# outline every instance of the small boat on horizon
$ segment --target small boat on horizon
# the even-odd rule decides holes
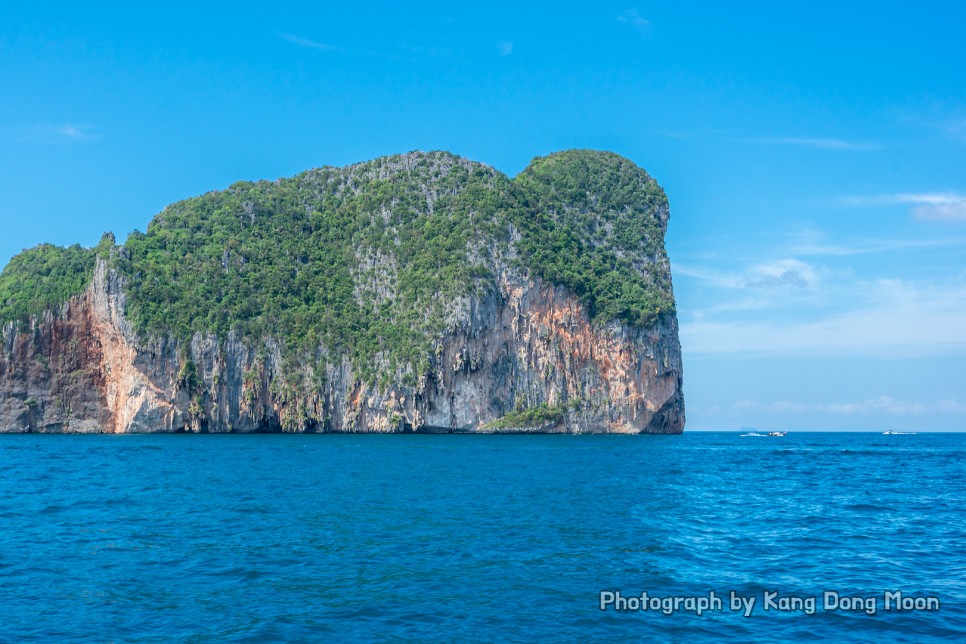
[[[883,435],[914,435],[918,433],[914,432],[900,432],[892,430],[888,430],[884,432],[883,431]]]

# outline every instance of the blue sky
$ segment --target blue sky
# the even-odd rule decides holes
[[[965,5],[946,2],[812,3],[611,3],[529,6],[518,3],[253,4],[213,10],[198,3],[93,8],[84,3],[5,6],[0,19],[0,263],[42,241],[93,245],[107,229],[123,238],[172,201],[248,179],[277,178],[322,165],[339,165],[412,149],[447,149],[515,175],[535,156],[571,147],[609,149],[628,156],[651,173],[669,194],[672,216],[668,237],[682,332],[689,428],[966,430],[966,171]]]

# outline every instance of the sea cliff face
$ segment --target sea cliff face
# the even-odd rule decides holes
[[[416,368],[411,362],[389,360],[391,350],[377,351],[368,364],[319,342],[308,351],[293,353],[290,342],[269,332],[246,336],[233,327],[226,333],[196,331],[188,335],[139,331],[129,318],[132,278],[115,259],[126,252],[122,246],[97,259],[87,289],[28,321],[10,321],[3,328],[3,351],[0,357],[0,431],[15,432],[466,432],[546,432],[679,433],[684,425],[681,355],[674,312],[663,312],[644,324],[621,319],[595,319],[591,304],[567,286],[547,279],[516,259],[519,234],[511,223],[507,250],[486,257],[487,278],[444,304],[445,320],[430,338]],[[355,299],[371,305],[373,292],[393,300],[392,278],[380,278],[397,260],[366,248],[356,250]],[[663,235],[668,210],[653,213]],[[645,259],[643,269],[666,262],[666,256]],[[534,408],[545,412],[537,416],[513,415]],[[499,421],[516,418],[538,418],[531,423]]]
[[[436,343],[430,370],[416,387],[393,385],[382,390],[365,386],[346,362],[326,365],[327,386],[315,391],[281,390],[272,386],[282,368],[277,353],[263,361],[238,338],[194,337],[189,349],[204,391],[199,409],[179,382],[181,348],[172,340],[141,343],[123,318],[123,295],[118,278],[100,260],[88,291],[19,333],[10,324],[3,330],[4,352],[0,362],[0,428],[10,432],[303,431],[489,431],[484,425],[512,410],[517,403],[567,408],[559,422],[518,431],[621,432],[676,433],[684,424],[680,349],[674,317],[646,330],[615,323],[596,327],[589,322],[586,307],[564,288],[507,275],[498,292],[466,304],[460,325]],[[266,340],[270,352],[276,343]]]

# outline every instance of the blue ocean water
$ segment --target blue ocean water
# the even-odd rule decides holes
[[[41,641],[572,641],[928,641],[966,636],[966,434],[909,435],[790,433],[784,438],[741,437],[736,433],[687,433],[681,436],[221,435],[154,435],[126,436],[0,435],[0,641]],[[716,594],[724,604],[699,616],[679,599],[678,612],[600,610],[601,591],[661,599]],[[884,610],[884,592],[939,599],[939,610]],[[874,612],[823,607],[824,591],[874,600]],[[757,601],[749,617],[729,606],[729,592]],[[809,596],[818,604],[811,614],[804,608]],[[776,607],[762,605],[772,591]]]

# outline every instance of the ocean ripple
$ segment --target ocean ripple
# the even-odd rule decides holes
[[[966,635],[966,436],[957,434],[882,435],[789,433],[785,438],[751,440],[732,433],[694,433],[681,436],[285,436],[98,436],[0,435],[0,641],[310,641],[327,640],[506,641],[910,641],[950,640]],[[704,613],[598,610],[599,592],[619,590],[625,596],[720,595],[725,608]],[[937,596],[941,610],[884,611],[883,593],[898,590],[908,596]],[[846,597],[877,598],[876,613],[822,608],[826,589]],[[817,599],[816,611],[764,609],[765,593]],[[728,608],[729,591],[758,601],[750,618]]]

